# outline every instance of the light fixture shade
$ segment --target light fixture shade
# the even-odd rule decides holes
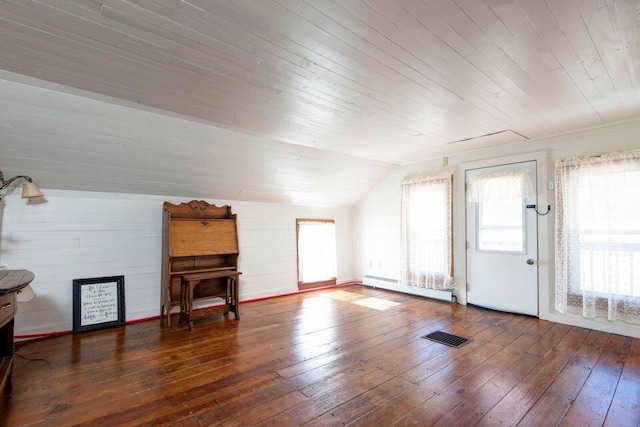
[[[27,285],[26,287],[17,292],[16,297],[17,301],[20,302],[27,302],[34,298],[36,295],[31,285]]]
[[[34,197],[41,197],[45,196],[43,194],[36,185],[32,182],[27,182],[23,184],[21,198],[28,198],[30,199]]]

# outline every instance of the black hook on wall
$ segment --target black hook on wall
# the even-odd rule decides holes
[[[541,213],[537,211],[536,205],[526,205],[526,208],[529,209],[534,209],[537,215],[542,216],[548,215],[551,209],[551,205],[549,205],[547,206],[547,210],[545,213]]]

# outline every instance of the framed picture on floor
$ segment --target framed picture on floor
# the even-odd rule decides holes
[[[97,278],[73,279],[73,334],[121,326],[125,325],[124,275]]]

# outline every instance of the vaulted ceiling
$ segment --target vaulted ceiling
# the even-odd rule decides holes
[[[45,187],[330,205],[353,205],[398,163],[444,156],[638,118],[640,114],[640,2],[634,0],[142,0],[13,0],[0,2],[0,149],[0,170],[33,175]]]

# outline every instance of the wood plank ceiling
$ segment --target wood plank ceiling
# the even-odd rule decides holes
[[[0,167],[24,173],[25,168],[41,173],[44,187],[137,192],[314,204],[353,204],[397,164],[476,150],[495,143],[496,138],[474,138],[507,130],[531,139],[640,118],[640,3],[636,0],[200,0],[13,0],[0,2],[0,88],[2,95]],[[85,115],[69,106],[75,103],[92,112]],[[53,87],[20,75],[62,85]],[[111,179],[108,170],[118,169],[119,179]]]

